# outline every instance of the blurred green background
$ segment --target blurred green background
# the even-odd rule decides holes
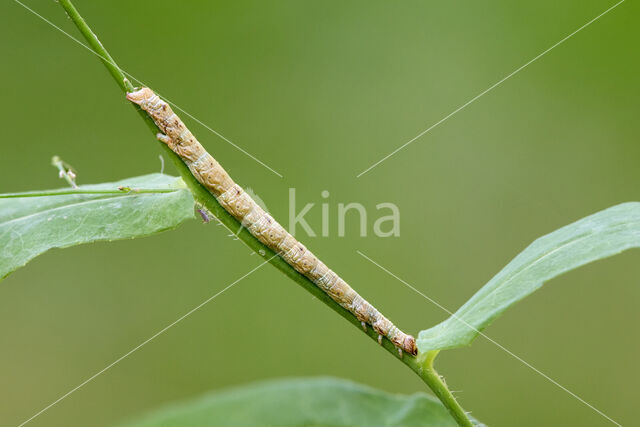
[[[200,140],[241,185],[251,187],[286,225],[288,188],[296,187],[298,203],[316,202],[307,219],[315,230],[321,229],[320,192],[330,191],[330,237],[297,236],[404,330],[415,333],[446,318],[445,313],[358,255],[358,249],[449,309],[456,309],[533,239],[584,216],[623,201],[639,200],[639,5],[629,0],[359,179],[358,173],[614,4],[609,1],[474,2],[304,1],[102,1],[76,0],[78,8],[122,67],[285,176],[280,178],[192,120],[186,120]],[[0,283],[0,424],[17,425],[258,264],[260,260],[218,226],[192,221],[174,231],[139,240],[96,244],[48,252]],[[264,267],[31,422],[32,426],[109,425],[169,402],[256,380],[285,376],[334,375],[395,392],[408,393],[426,389],[418,377],[272,267]],[[55,153],[77,168],[79,183],[95,183],[160,171],[159,148],[96,57],[13,1],[0,3],[1,107],[4,125],[0,171],[0,192],[62,187],[49,160]],[[640,252],[632,251],[561,276],[512,309],[486,331],[490,337],[625,426],[637,423]],[[437,365],[467,410],[494,426],[609,425],[605,419],[482,337],[472,347],[442,352]],[[393,202],[402,210],[400,238],[359,237],[357,221],[348,221],[347,237],[337,237],[336,210],[338,203],[360,202],[370,210],[369,231],[380,202]],[[79,34],[55,2],[27,0],[26,4],[77,38]]]

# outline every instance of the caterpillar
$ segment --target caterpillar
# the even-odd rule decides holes
[[[401,356],[403,351],[413,355],[417,354],[415,338],[403,332],[349,286],[345,281],[329,268],[258,205],[240,186],[236,184],[222,166],[209,154],[165,101],[147,87],[127,94],[127,99],[141,107],[153,120],[162,132],[156,136],[182,159],[196,179],[217,199],[221,206],[249,230],[254,237],[278,254],[297,271],[309,279],[340,305],[355,315],[365,330],[368,323],[378,334],[378,342],[382,344],[382,336],[387,337],[398,349]]]

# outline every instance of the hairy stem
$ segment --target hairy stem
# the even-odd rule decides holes
[[[263,258],[314,296],[355,326],[358,330],[363,331],[359,320],[351,313],[342,307],[307,278],[298,272],[270,249],[261,243],[220,205],[213,195],[198,182],[178,156],[169,149],[165,144],[159,143],[173,162],[197,201],[205,207],[224,225],[230,230],[241,230],[235,235],[244,243]],[[395,346],[385,337],[382,342],[382,347],[411,369],[430,387],[461,426],[472,426],[471,422],[444,383],[433,369],[433,358],[429,359],[429,364],[425,365],[414,356],[405,354],[399,357]],[[58,0],[61,5],[88,42],[91,47],[100,57],[112,76],[124,93],[133,91],[134,87],[75,8],[70,0]],[[147,124],[154,136],[160,131],[145,112],[136,108]],[[378,340],[378,333],[371,328],[367,328],[365,333],[373,340]]]
[[[447,386],[443,377],[438,374],[433,365],[434,360],[440,350],[436,350],[417,356],[422,361],[420,371],[418,374],[442,402],[452,416],[460,426],[472,427],[474,425],[464,410],[457,401]]]

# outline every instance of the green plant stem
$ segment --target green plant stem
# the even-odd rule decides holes
[[[427,352],[425,355],[419,355],[419,359],[423,360],[419,374],[423,380],[437,396],[447,409],[452,416],[460,426],[466,426],[471,427],[474,425],[464,410],[457,401],[447,386],[442,376],[440,376],[433,366],[434,361],[440,350]]]
[[[363,331],[360,322],[354,315],[334,301],[325,293],[306,277],[299,273],[271,250],[256,239],[253,235],[225,210],[220,205],[212,194],[198,182],[178,156],[169,149],[165,144],[158,143],[172,160],[186,184],[192,192],[196,201],[209,210],[221,223],[234,232],[241,241],[275,267],[360,330]],[[432,363],[426,368],[420,363],[416,357],[406,354],[399,358],[395,345],[385,338],[382,342],[382,347],[415,372],[430,387],[461,426],[472,426],[471,422],[433,369]],[[59,2],[93,49],[100,57],[114,79],[124,92],[131,92],[134,88],[99,40],[75,8],[70,0],[60,0]],[[160,131],[146,114],[136,106],[154,135]],[[370,326],[365,332],[371,339],[378,340],[378,334]]]

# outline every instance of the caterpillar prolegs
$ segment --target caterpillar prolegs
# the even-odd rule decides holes
[[[384,335],[398,348],[410,354],[416,355],[417,351],[414,337],[404,333],[357,293],[341,278],[316,257],[257,204],[229,175],[215,159],[201,145],[167,103],[162,100],[149,88],[143,88],[137,91],[127,94],[127,99],[139,105],[154,121],[164,133],[158,134],[158,139],[163,142],[183,160],[197,180],[214,195],[222,207],[241,223],[262,243],[277,253],[296,270],[308,278],[340,305],[355,315],[365,328],[369,323],[379,335],[379,342]]]

